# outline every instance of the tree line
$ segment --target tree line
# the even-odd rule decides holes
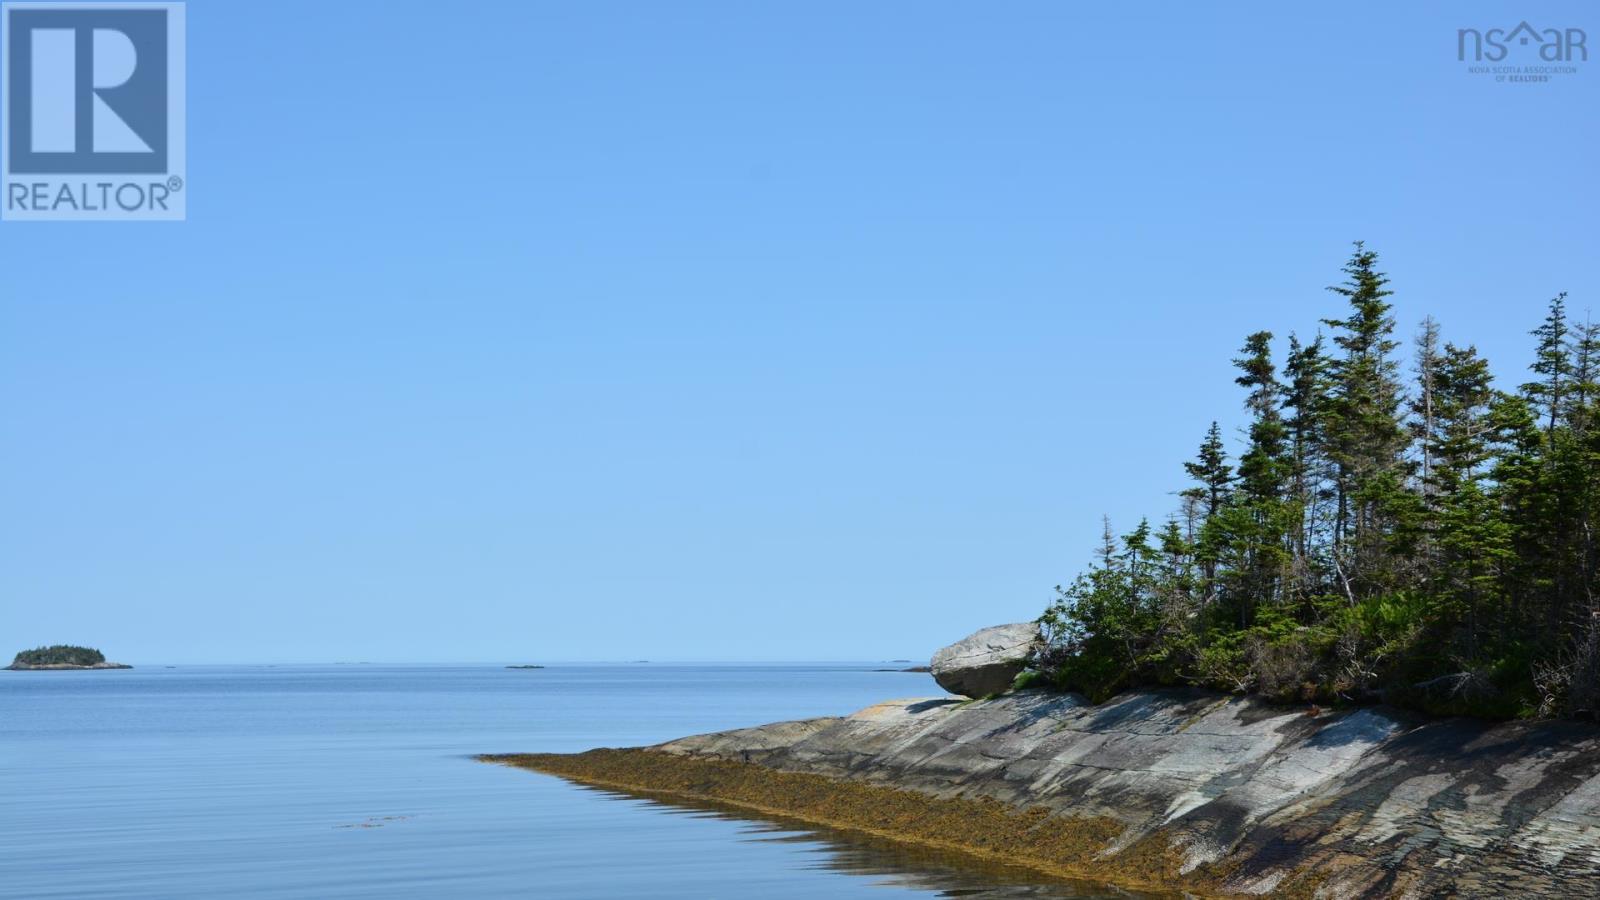
[[[105,663],[105,656],[97,649],[68,645],[53,645],[19,652],[15,656],[13,665],[70,665],[91,666]]]
[[[1270,331],[1249,334],[1234,361],[1249,423],[1234,449],[1214,422],[1189,462],[1177,510],[1157,528],[1147,520],[1120,537],[1107,525],[1093,565],[1058,593],[1040,621],[1047,642],[1039,669],[1059,686],[1100,698],[1136,685],[1200,685],[1287,701],[1388,702],[1439,713],[1600,718],[1600,537],[1600,326],[1571,318],[1562,293],[1533,332],[1535,355],[1525,384],[1502,389],[1476,348],[1447,341],[1431,317],[1418,328],[1409,355],[1396,338],[1390,286],[1374,252],[1358,242],[1331,291],[1346,302],[1342,316],[1321,320],[1325,330],[1306,342],[1290,335],[1280,365]]]

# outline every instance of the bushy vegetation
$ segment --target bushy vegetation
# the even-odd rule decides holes
[[[1057,686],[1099,698],[1138,685],[1200,685],[1287,701],[1395,703],[1432,712],[1504,717],[1527,715],[1600,719],[1600,341],[1600,326],[1569,320],[1563,293],[1533,334],[1536,350],[1527,384],[1501,390],[1475,347],[1446,342],[1431,318],[1420,324],[1409,366],[1400,359],[1387,277],[1377,269],[1377,254],[1358,243],[1333,291],[1348,303],[1343,317],[1322,320],[1327,332],[1304,342],[1290,335],[1280,370],[1269,331],[1248,335],[1235,363],[1249,418],[1236,458],[1214,423],[1190,463],[1178,510],[1158,528],[1145,521],[1120,537],[1107,524],[1096,562],[1066,588],[1040,619],[1047,641],[1040,668]]]
[[[66,645],[54,645],[20,652],[16,655],[13,665],[76,665],[89,666],[105,663],[105,656],[97,649]]]

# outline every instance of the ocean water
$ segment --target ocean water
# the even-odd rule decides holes
[[[880,700],[937,693],[927,675],[872,671],[884,664],[720,666],[637,664],[514,670],[491,666],[182,666],[82,672],[0,672],[0,898],[48,898],[559,898],[1082,897],[1124,896],[1107,888],[1047,881],[1024,871],[975,867],[959,858],[783,821],[651,801],[573,785],[557,778],[472,760],[482,752],[564,751],[651,743],[687,734],[791,718],[846,713]]]

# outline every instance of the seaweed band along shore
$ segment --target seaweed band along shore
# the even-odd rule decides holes
[[[788,722],[680,739],[648,748],[482,757],[600,786],[704,799],[956,850],[1060,875],[1216,896],[1467,896],[1566,897],[1592,895],[1600,870],[1600,727],[1573,722],[1491,723],[1465,719],[1433,719],[1377,706],[1330,713],[1186,689],[1127,693],[1097,707],[1074,695],[1025,690],[979,701],[947,697],[886,702],[848,716]]]

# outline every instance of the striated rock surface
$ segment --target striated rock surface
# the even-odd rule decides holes
[[[937,798],[994,799],[1014,807],[1042,808],[1069,819],[1114,823],[1115,835],[1096,854],[1111,873],[1151,858],[1167,860],[1174,881],[1220,894],[1340,897],[1390,896],[1569,897],[1600,895],[1600,729],[1572,723],[1487,723],[1465,720],[1426,720],[1381,708],[1332,713],[1271,707],[1255,701],[1183,691],[1128,694],[1097,707],[1072,696],[1027,692],[971,703],[944,698],[887,702],[843,718],[807,720],[680,739],[650,749],[660,755],[751,763],[772,769],[920,792]]]
[[[937,683],[948,692],[970,697],[985,697],[1006,691],[1025,667],[1040,637],[1037,623],[1029,622],[988,627],[937,651],[931,661],[931,671]]]

